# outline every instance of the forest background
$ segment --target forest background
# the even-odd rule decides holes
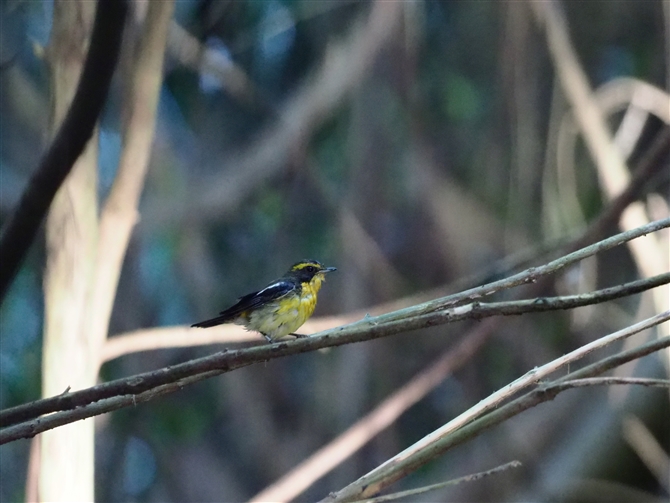
[[[301,331],[311,333],[501,278],[526,266],[545,263],[610,208],[610,201],[628,185],[602,152],[614,147],[629,169],[650,168],[636,195],[647,221],[668,218],[668,151],[649,162],[649,153],[664,150],[670,118],[670,7],[667,2],[455,2],[205,1],[131,2],[117,69],[94,139],[75,167],[0,308],[0,409],[167,366],[219,351],[264,343],[260,336],[232,328],[189,330],[184,327],[213,315],[246,292],[260,288],[303,257],[339,268],[323,287],[314,321]],[[263,490],[404,389],[409,396],[393,416],[344,459],[286,498],[313,502],[345,486],[523,374],[599,337],[668,308],[666,296],[648,293],[570,311],[500,319],[495,326],[469,320],[251,365],[134,406],[55,430],[89,429],[77,455],[87,469],[63,475],[47,433],[0,446],[0,501],[51,499],[47,494],[110,501],[237,501],[270,498]],[[393,486],[393,490],[413,488],[483,470],[518,459],[523,466],[486,479],[414,497],[416,501],[589,500],[668,498],[668,390],[626,387],[580,389],[566,393],[449,451]],[[94,17],[94,2],[15,1],[0,3],[0,215],[4,227],[67,110],[79,75]],[[541,295],[565,295],[605,288],[668,271],[668,231],[654,235],[651,257],[623,246],[586,260],[551,279]],[[619,376],[667,377],[667,367],[657,353],[617,371]],[[609,131],[611,144],[600,143],[587,114],[594,102]],[[590,360],[649,341],[648,332]],[[627,229],[626,216],[597,239]],[[402,386],[424,381],[423,391]]]

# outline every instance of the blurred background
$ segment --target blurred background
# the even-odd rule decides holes
[[[301,258],[313,258],[338,269],[323,287],[315,317],[377,310],[383,304],[412,296],[426,299],[499,277],[512,255],[536,258],[598,216],[606,204],[592,160],[572,123],[565,123],[569,105],[559,85],[542,28],[527,2],[404,2],[195,0],[177,2],[168,38],[153,149],[136,225],[125,258],[110,324],[109,337],[144,328],[186,325],[210,317],[245,293],[263,286]],[[465,322],[268,362],[232,372],[145,404],[96,418],[95,495],[101,501],[244,501],[253,496],[345,430],[422,371],[477,325]],[[420,497],[415,501],[660,501],[669,497],[666,484],[627,439],[625,424],[642,428],[666,457],[670,445],[668,392],[652,389],[592,389],[569,392],[459,447],[394,486],[398,491],[456,477],[519,458],[522,469]],[[352,456],[296,498],[314,502],[349,483],[523,373],[653,311],[649,296],[642,295],[571,313],[534,315],[504,320],[487,340],[426,396]],[[49,72],[43,60],[53,18],[52,2],[9,0],[0,3],[0,216],[5,222],[46,147],[50,105]],[[639,2],[566,2],[562,5],[576,53],[594,89],[631,77],[665,90],[669,87],[670,8],[660,0]],[[43,239],[33,247],[0,311],[0,406],[4,408],[40,398],[45,252]],[[635,265],[626,248],[618,248],[559,277],[552,295],[610,286],[638,277]],[[100,126],[98,195],[104,201],[114,178],[121,148],[123,81],[117,74]],[[148,350],[118,357],[104,364],[99,378],[109,380],[200,357],[234,344]],[[22,501],[25,496],[30,441],[0,446],[0,501]],[[654,219],[668,216],[668,169],[647,184]],[[649,116],[632,147],[628,165],[634,167],[663,125],[662,118]],[[607,113],[613,135],[621,123],[627,106],[611,105]],[[644,375],[663,375],[659,358],[645,358]]]

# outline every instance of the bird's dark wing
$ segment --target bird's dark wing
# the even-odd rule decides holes
[[[225,310],[219,313],[222,316],[236,317],[245,311],[252,310],[274,300],[284,296],[296,288],[295,283],[283,280],[279,280],[269,285],[260,291],[251,293],[240,298],[237,303]]]

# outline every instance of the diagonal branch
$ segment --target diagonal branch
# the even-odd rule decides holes
[[[329,330],[307,338],[237,350],[228,350],[173,366],[106,383],[90,388],[0,411],[0,428],[52,412],[82,407],[103,399],[123,395],[137,395],[161,386],[170,384],[205,373],[212,376],[265,360],[366,340],[374,339],[411,330],[482,316],[481,304],[472,304],[449,310],[441,309],[410,316],[402,314],[415,308],[406,309],[375,318],[368,318],[348,326]],[[665,219],[641,228],[617,235],[538,268],[533,268],[512,278],[527,278],[523,282],[532,281],[538,277],[566,266],[580,259],[657,229],[670,226],[670,219]],[[545,310],[544,302],[536,302],[528,309]],[[0,443],[8,441],[8,433],[3,430],[0,434]],[[505,314],[502,310],[489,310],[489,315]],[[86,411],[78,409],[77,417]],[[594,302],[593,297],[582,302]],[[42,423],[47,422],[49,418],[45,418]]]
[[[0,241],[0,303],[4,299],[9,287],[38,231],[40,225],[56,193],[90,138],[105,101],[117,61],[121,44],[123,29],[128,6],[126,0],[99,0],[90,45],[78,87],[70,108],[54,140],[29,181],[17,207],[3,231]]]

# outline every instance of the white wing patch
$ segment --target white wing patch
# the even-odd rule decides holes
[[[272,296],[276,295],[279,296],[284,295],[289,292],[293,289],[293,285],[291,283],[284,281],[280,281],[271,284],[261,290],[257,292],[256,296],[263,296],[268,295]]]

